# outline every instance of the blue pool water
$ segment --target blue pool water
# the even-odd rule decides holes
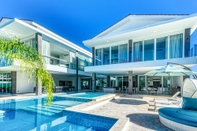
[[[51,106],[49,107],[45,106],[45,98],[34,99],[22,100],[0,101],[0,110],[4,110],[6,114],[2,115],[0,113],[0,131],[106,131],[110,129],[115,123],[117,119],[110,118],[99,116],[81,113],[70,111],[64,110],[65,108],[73,106],[84,103],[89,101],[91,100],[85,99],[61,97],[59,97],[55,96]]]
[[[106,95],[107,94],[101,93],[74,93],[72,94],[64,94],[64,96],[74,97],[87,98],[92,98],[90,99],[94,98]]]

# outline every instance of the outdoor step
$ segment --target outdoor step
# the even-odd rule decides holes
[[[65,107],[61,108],[63,107],[53,107],[53,105],[49,106],[39,106],[41,105],[37,106],[35,106],[39,108],[39,107],[48,109],[53,110],[58,110],[62,111],[64,108]]]
[[[156,104],[153,102],[149,102],[149,106],[154,106]]]
[[[63,105],[57,104],[53,104],[50,106],[63,108],[70,107],[69,105]]]
[[[26,108],[23,110],[34,112],[36,113],[45,115],[50,116],[54,115],[56,113],[43,111],[41,110],[37,110],[33,108]]]
[[[30,106],[26,108],[29,108],[34,109],[40,111],[38,110],[45,111],[54,113],[58,113],[62,111],[63,110],[52,110],[44,107],[40,107]]]
[[[148,109],[148,111],[155,111],[155,106],[149,106]]]

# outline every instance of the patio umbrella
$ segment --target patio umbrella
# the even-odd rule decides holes
[[[195,72],[188,70],[180,68],[178,68],[172,65],[167,65],[158,69],[153,70],[146,73],[145,75],[150,76],[169,76],[167,77],[174,76],[188,76],[197,74],[197,72]],[[171,85],[170,83],[172,82],[170,81],[171,82],[167,81],[169,82],[167,83]]]
[[[197,74],[197,72],[195,72],[188,70],[180,68],[178,68],[174,66],[170,65],[167,65],[158,69],[156,69],[152,71],[147,72],[145,75],[150,76],[188,76]]]

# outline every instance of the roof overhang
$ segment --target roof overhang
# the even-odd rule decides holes
[[[89,47],[94,47],[108,44],[109,43],[115,43],[115,42],[127,40],[132,39],[140,39],[146,37],[152,37],[156,35],[160,35],[168,33],[170,33],[183,30],[187,28],[191,28],[191,35],[197,26],[197,14],[192,14],[194,15],[184,16],[183,17],[170,20],[156,23],[146,26],[123,32],[119,32],[118,34],[111,35],[99,37],[100,38],[95,38],[88,40],[83,41],[84,44]]]
[[[36,31],[18,22],[14,19],[10,20],[9,22],[5,23],[4,24],[0,26],[0,37],[2,37],[8,39],[13,39],[11,38],[16,37],[20,39],[23,39],[30,36],[35,35]]]
[[[80,52],[90,57],[92,57],[92,53],[71,42],[56,34],[50,31],[34,22],[31,22],[31,24],[22,20],[20,20],[15,18],[13,19],[8,20],[10,21],[3,22],[1,19],[0,24],[0,37],[1,37],[5,38],[10,39],[14,37],[20,38],[21,39],[25,39],[25,38],[30,36],[35,35],[36,32],[38,32],[61,43]]]
[[[85,67],[85,72],[97,73],[105,75],[124,75],[128,74],[128,71],[132,71],[134,73],[132,74],[139,75],[144,74],[149,71],[160,68],[160,67],[164,66],[169,62],[178,63],[186,66],[189,67],[196,65],[196,57],[190,57],[188,58],[184,58],[168,59],[162,60],[150,61],[132,62],[121,64],[123,63],[117,64],[105,65],[91,66]]]

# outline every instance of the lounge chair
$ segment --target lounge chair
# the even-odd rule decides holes
[[[174,108],[172,107],[177,107],[177,108],[182,106],[182,98],[181,98],[176,101],[172,101],[160,103],[155,103],[155,110],[158,110],[160,108],[169,107]]]
[[[171,98],[154,98],[153,102],[160,101],[168,101],[166,102],[171,101],[176,101],[177,97],[180,93],[180,91],[176,92]]]

